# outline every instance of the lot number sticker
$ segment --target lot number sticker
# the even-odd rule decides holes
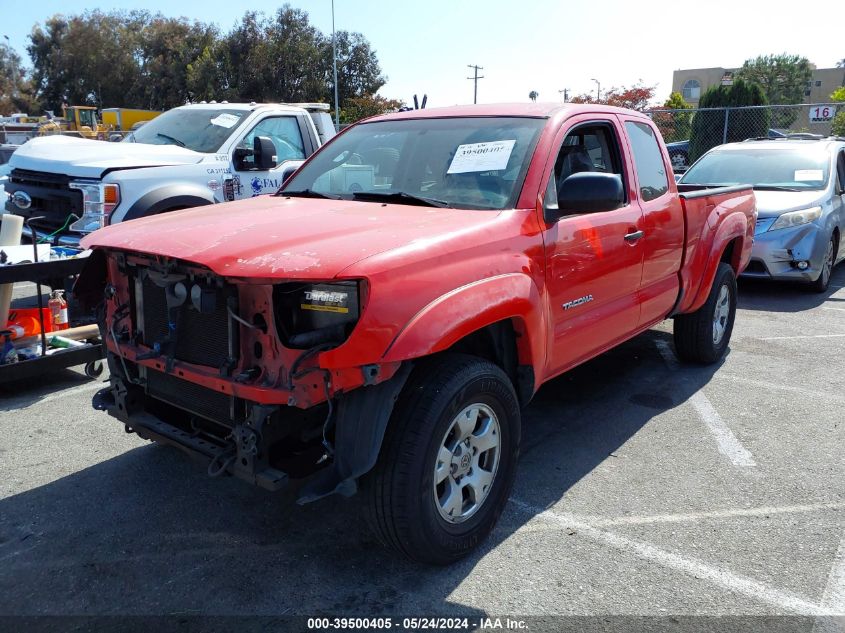
[[[811,170],[795,170],[794,177],[794,182],[815,181],[823,181],[823,170],[809,169]]]
[[[836,112],[834,106],[818,106],[810,108],[809,117],[810,123],[821,122],[827,122],[832,120]]]
[[[480,172],[505,169],[507,165],[516,140],[499,141],[459,145],[446,174],[457,174],[473,172]]]
[[[211,119],[210,123],[214,125],[226,128],[230,128],[234,126],[239,121],[240,117],[229,113],[221,113],[216,117]]]

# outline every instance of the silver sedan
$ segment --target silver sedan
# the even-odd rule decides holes
[[[751,260],[743,275],[747,277],[807,282],[819,293],[827,289],[833,268],[845,255],[841,239],[845,223],[845,140],[829,138],[825,139],[776,139],[733,143],[712,149],[698,160],[679,181],[679,189],[683,191],[683,184],[712,185],[753,184],[755,191],[758,214]]]

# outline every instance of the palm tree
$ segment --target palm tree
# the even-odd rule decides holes
[[[537,91],[532,90],[529,94],[529,98],[532,102],[536,102],[537,99],[539,95]]]

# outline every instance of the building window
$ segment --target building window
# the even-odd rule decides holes
[[[816,80],[815,82],[815,86],[818,87],[820,87],[822,83],[820,80]]]
[[[697,100],[700,98],[701,86],[699,81],[694,79],[689,79],[684,83],[682,90],[682,95],[685,100]]]

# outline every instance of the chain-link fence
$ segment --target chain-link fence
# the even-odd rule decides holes
[[[821,103],[812,104],[759,106],[673,110],[652,110],[649,114],[662,133],[676,171],[682,171],[709,149],[722,144],[760,137],[783,137],[792,134],[805,133],[826,136],[830,135],[836,117],[845,118],[845,104]]]

